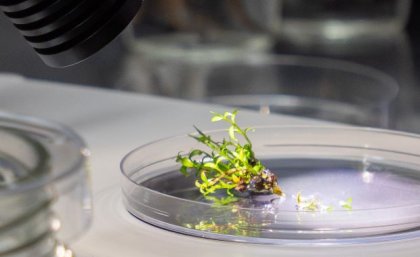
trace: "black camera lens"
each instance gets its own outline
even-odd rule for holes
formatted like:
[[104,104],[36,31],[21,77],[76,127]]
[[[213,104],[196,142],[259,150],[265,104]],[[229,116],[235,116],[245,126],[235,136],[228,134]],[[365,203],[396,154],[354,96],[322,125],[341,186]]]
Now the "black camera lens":
[[30,44],[45,63],[50,66],[57,67],[65,67],[79,62],[87,58],[99,50],[111,41],[127,26],[137,13],[141,6],[143,0],[104,0],[100,1],[94,0],[0,0],[0,9],[21,33],[24,38]]

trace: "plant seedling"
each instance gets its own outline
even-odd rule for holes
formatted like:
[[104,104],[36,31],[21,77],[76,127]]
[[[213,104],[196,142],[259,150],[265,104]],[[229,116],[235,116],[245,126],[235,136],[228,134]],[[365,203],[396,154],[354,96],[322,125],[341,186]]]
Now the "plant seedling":
[[[181,165],[180,172],[187,176],[195,174],[196,178],[195,185],[200,191],[203,196],[220,204],[225,204],[238,200],[237,195],[260,194],[271,194],[284,195],[277,181],[277,176],[263,165],[255,156],[248,134],[251,130],[250,128],[241,129],[236,121],[237,110],[232,112],[218,113],[212,112],[212,122],[226,122],[229,126],[227,130],[228,135],[228,139],[225,138],[221,141],[215,141],[211,136],[206,134],[196,127],[196,134],[189,135],[199,142],[207,146],[209,150],[193,149],[187,154],[178,153],[176,160]],[[219,197],[214,194],[225,191],[225,196]]]

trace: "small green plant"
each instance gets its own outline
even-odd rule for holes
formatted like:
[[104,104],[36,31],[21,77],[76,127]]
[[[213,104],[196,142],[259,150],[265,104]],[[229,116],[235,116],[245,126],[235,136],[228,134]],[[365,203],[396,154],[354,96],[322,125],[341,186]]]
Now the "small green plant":
[[[318,198],[312,195],[308,196],[302,196],[301,192],[298,192],[296,196],[295,195],[296,201],[296,207],[298,211],[315,212],[331,212],[335,209],[334,205],[327,205],[323,204],[321,200]],[[353,199],[350,197],[344,201],[342,200],[339,201],[339,205],[344,209],[348,211],[352,211],[352,205]]]
[[308,196],[306,197],[302,196],[301,192],[298,192],[296,196],[296,206],[298,211],[315,212],[326,212],[324,211],[330,212],[334,210],[334,207],[331,205],[324,205],[317,197],[313,196]]
[[[228,123],[228,138],[221,141],[215,141],[211,136],[206,134],[199,129],[195,127],[197,133],[190,136],[199,142],[207,146],[210,150],[193,149],[187,154],[179,153],[176,159],[181,165],[180,172],[187,176],[195,174],[196,178],[195,185],[206,198],[220,204],[225,204],[237,200],[236,193],[270,193],[280,195],[284,194],[277,183],[277,176],[266,168],[256,157],[252,149],[252,143],[247,135],[251,128],[242,129],[236,122],[237,110],[232,112],[218,113],[212,112],[212,122],[218,122],[222,121]],[[219,197],[214,194],[225,191],[225,196]]]
[[351,211],[353,208],[352,206],[353,200],[351,197],[349,198],[344,201],[340,201],[339,203],[341,207],[347,210]]

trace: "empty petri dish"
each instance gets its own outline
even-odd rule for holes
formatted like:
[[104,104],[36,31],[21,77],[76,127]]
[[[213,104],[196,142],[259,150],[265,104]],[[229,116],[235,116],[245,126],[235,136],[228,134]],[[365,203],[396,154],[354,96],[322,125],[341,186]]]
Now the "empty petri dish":
[[248,57],[236,62],[222,64],[214,67],[207,72],[203,85],[205,85],[206,101],[220,105],[258,110],[264,113],[277,113],[324,120],[362,126],[388,128],[392,117],[391,106],[399,91],[399,85],[395,80],[386,74],[376,69],[355,63],[339,60],[326,58],[286,55],[260,55],[248,56]]

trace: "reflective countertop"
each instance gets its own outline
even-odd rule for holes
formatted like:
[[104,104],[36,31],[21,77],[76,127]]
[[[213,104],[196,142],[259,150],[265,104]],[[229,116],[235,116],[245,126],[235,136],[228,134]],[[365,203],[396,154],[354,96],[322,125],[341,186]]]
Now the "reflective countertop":
[[[306,256],[356,256],[383,257],[399,255],[409,257],[418,256],[420,243],[417,239],[396,242],[365,244],[346,246],[335,246],[323,245],[314,247],[285,246],[250,244],[210,240],[182,235],[157,228],[140,221],[128,214],[122,203],[121,196],[119,163],[123,156],[132,149],[153,140],[171,135],[189,133],[192,129],[192,123],[203,129],[213,129],[218,124],[212,124],[208,119],[208,110],[223,111],[221,107],[167,98],[85,87],[40,81],[27,80],[12,76],[0,76],[0,108],[5,111],[54,120],[69,125],[86,140],[92,153],[90,175],[92,184],[94,212],[93,223],[86,234],[70,244],[71,248],[81,257],[97,256],[104,257],[125,256],[154,256],[158,257],[171,256],[196,256],[198,248],[201,256],[221,256],[227,253],[231,256]],[[284,124],[293,125],[324,124],[317,121],[277,115],[265,116],[243,111],[241,115],[241,123],[245,126],[256,124]]]

